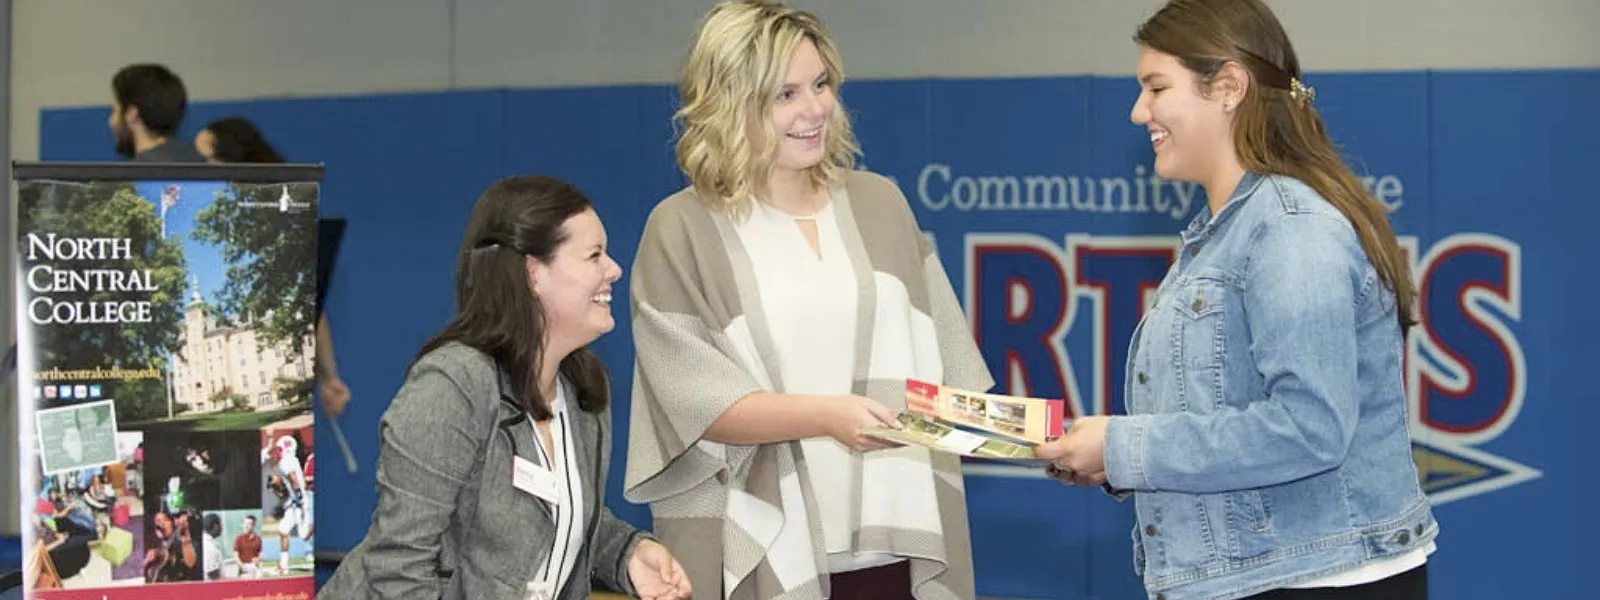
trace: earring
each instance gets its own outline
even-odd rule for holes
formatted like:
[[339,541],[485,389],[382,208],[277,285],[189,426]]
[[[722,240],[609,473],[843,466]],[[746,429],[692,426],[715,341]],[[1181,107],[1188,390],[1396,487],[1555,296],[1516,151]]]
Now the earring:
[[1225,112],[1232,112],[1234,105],[1232,102],[1225,102],[1224,106]]

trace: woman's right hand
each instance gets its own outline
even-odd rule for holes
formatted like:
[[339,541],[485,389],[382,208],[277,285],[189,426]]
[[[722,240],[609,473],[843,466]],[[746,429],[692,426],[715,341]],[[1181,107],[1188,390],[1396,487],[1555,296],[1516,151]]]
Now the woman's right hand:
[[831,397],[825,409],[824,430],[831,437],[855,453],[897,447],[901,445],[870,436],[863,433],[868,429],[881,426],[896,429],[902,428],[894,413],[879,402],[866,397],[853,395]]

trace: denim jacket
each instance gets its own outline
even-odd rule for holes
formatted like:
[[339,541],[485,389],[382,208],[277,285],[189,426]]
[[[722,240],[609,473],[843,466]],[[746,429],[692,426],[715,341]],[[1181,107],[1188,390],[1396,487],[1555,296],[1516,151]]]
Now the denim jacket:
[[1349,221],[1313,189],[1294,178],[1247,173],[1215,219],[1204,208],[1182,235],[1182,249],[1131,340],[1124,397],[1129,415],[1110,420],[1104,451],[1109,490],[1136,498],[1135,564],[1151,597],[1160,600],[1219,600],[1237,598],[1342,572],[1427,545],[1438,531],[1413,462],[1402,371],[1404,346],[1394,295],[1371,266]]

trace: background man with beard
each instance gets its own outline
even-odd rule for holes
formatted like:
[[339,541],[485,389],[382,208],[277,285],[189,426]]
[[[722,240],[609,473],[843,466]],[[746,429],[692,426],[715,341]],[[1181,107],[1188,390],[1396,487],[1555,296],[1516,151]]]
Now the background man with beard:
[[142,63],[128,66],[118,71],[112,79],[113,102],[109,125],[114,136],[117,154],[144,162],[205,162],[204,158],[189,140],[174,139],[185,113],[187,101],[186,90],[180,78],[163,65]]
[[[119,155],[139,161],[171,163],[206,162],[191,140],[174,140],[186,110],[187,100],[186,90],[181,79],[165,66],[151,63],[141,63],[127,66],[118,71],[112,79],[113,102],[108,124],[115,140],[115,149]],[[16,341],[14,330],[8,348],[0,361],[0,379],[8,378],[16,368]]]

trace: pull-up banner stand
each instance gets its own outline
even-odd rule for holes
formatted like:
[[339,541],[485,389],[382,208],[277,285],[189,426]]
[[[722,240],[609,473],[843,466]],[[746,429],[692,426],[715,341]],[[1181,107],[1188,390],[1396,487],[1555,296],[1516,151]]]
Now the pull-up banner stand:
[[312,598],[315,587],[313,560],[313,370],[320,165],[100,164],[18,163],[12,171],[17,184],[16,290],[17,381],[24,598],[96,600],[270,598]]

